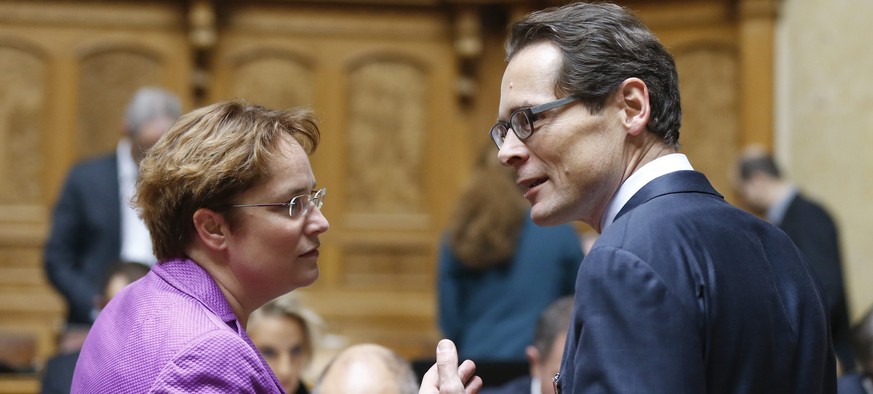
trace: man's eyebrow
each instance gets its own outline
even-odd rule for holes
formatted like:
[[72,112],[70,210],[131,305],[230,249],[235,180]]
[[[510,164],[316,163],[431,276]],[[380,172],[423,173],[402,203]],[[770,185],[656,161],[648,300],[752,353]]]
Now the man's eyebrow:
[[[519,104],[517,104],[509,108],[508,111],[507,115],[510,115],[518,109],[529,108],[533,106],[528,99]],[[497,121],[501,121],[502,120],[498,117]]]

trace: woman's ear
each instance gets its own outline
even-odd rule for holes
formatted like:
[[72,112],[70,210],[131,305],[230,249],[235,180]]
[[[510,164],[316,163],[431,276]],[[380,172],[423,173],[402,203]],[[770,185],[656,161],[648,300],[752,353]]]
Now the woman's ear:
[[199,208],[193,215],[193,222],[195,229],[195,235],[207,248],[215,250],[223,250],[226,246],[226,234],[228,229],[228,225],[224,215],[207,208]]
[[628,133],[635,136],[645,131],[650,115],[650,104],[647,86],[644,81],[638,78],[627,78],[621,85],[618,91],[619,96],[618,99],[622,115],[622,122]]

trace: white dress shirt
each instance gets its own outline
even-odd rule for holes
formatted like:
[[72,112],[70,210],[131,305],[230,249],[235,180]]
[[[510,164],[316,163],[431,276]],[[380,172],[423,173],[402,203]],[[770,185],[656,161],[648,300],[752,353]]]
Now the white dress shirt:
[[150,266],[157,262],[152,250],[152,242],[147,228],[132,205],[131,200],[135,191],[135,186],[138,174],[138,168],[131,154],[131,143],[129,139],[123,137],[117,145],[118,175],[120,199],[121,237],[121,259],[126,261],[143,263]]
[[673,172],[685,170],[694,170],[686,156],[680,153],[674,153],[657,158],[641,167],[629,177],[620,187],[608,204],[601,221],[601,232],[614,221],[617,215],[634,194],[635,194],[644,186],[656,178]]

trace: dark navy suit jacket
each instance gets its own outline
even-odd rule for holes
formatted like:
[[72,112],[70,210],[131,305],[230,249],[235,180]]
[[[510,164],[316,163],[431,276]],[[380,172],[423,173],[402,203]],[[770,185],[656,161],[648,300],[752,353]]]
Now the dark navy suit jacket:
[[[479,394],[531,394],[532,376],[527,375],[512,380],[502,385],[495,387],[483,387]],[[551,394],[549,393],[541,393],[544,394]]]
[[53,212],[51,231],[43,253],[47,277],[68,303],[68,323],[90,324],[92,320],[91,311],[95,307],[94,297],[100,294],[112,265],[120,258],[121,247],[120,196],[116,154],[111,154],[77,164],[67,178]]
[[822,206],[798,193],[789,204],[779,226],[792,240],[801,251],[805,259],[822,284],[827,307],[829,312],[835,351],[846,371],[852,371],[855,366],[854,355],[851,348],[850,329],[850,322],[844,286],[841,257],[837,228],[832,218]]
[[623,208],[613,224],[606,228],[581,265],[577,278],[574,316],[568,335],[559,384],[563,393],[836,393],[835,362],[824,303],[819,284],[787,235],[776,227],[727,204],[700,172],[679,171],[656,178],[636,193]]

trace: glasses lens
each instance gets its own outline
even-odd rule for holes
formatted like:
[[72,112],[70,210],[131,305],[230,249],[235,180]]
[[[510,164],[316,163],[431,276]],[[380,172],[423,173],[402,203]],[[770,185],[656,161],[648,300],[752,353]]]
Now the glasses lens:
[[295,218],[305,213],[308,208],[310,196],[308,195],[301,195],[294,197],[289,205],[289,213],[292,218]]
[[289,213],[292,218],[295,218],[307,214],[311,206],[314,206],[319,209],[323,206],[324,197],[326,193],[326,188],[323,188],[310,195],[301,195],[294,197],[289,205]]
[[498,149],[502,147],[507,131],[506,127],[501,124],[497,124],[492,127],[490,131],[490,135],[495,144],[497,145]]
[[510,124],[512,129],[520,140],[523,140],[529,137],[532,133],[532,126],[529,118],[526,111],[519,110],[511,114],[510,120]]
[[313,203],[313,204],[317,209],[321,209],[322,205],[323,207],[324,198],[326,194],[326,188],[322,188],[316,192],[315,193],[311,199]]

